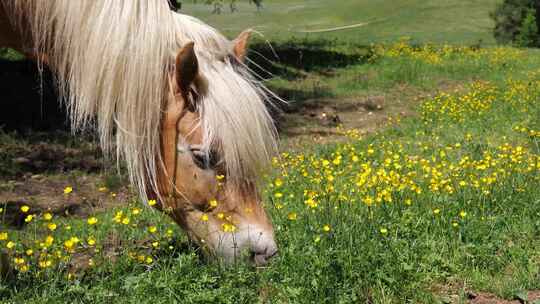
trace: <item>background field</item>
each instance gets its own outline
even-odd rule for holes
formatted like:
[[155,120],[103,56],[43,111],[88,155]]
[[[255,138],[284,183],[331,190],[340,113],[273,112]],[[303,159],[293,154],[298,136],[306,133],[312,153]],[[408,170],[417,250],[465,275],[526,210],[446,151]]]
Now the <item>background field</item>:
[[[292,39],[316,38],[338,39],[343,41],[367,44],[378,42],[392,42],[402,37],[410,37],[415,41],[421,42],[471,44],[481,42],[492,45],[494,41],[490,31],[494,24],[487,14],[496,7],[497,0],[432,0],[428,1],[416,0],[384,0],[380,1],[358,0],[342,0],[336,1],[314,0],[298,1],[270,0],[263,2],[265,8],[258,13],[254,5],[249,5],[248,1],[238,1],[238,12],[230,14],[228,7],[224,6],[224,12],[220,15],[211,14],[212,7],[184,1],[183,12],[198,17],[226,33],[232,36],[247,28],[253,28],[261,32],[268,40],[275,41]],[[367,22],[371,24],[359,28],[319,34],[303,34],[298,32],[346,26]]]
[[[282,154],[276,160],[263,188],[266,207],[274,222],[280,253],[267,268],[256,269],[242,263],[228,267],[205,259],[171,220],[137,202],[128,184],[102,156],[91,133],[73,138],[66,131],[62,110],[51,114],[53,120],[39,120],[39,108],[32,114],[33,130],[16,129],[20,115],[36,101],[35,71],[22,61],[1,62],[4,67],[29,69],[19,74],[0,68],[7,104],[15,104],[0,138],[0,202],[4,203],[0,243],[19,272],[13,278],[0,284],[0,299],[7,303],[101,303],[411,303],[535,303],[540,297],[540,51],[493,46],[488,15],[497,1],[318,1],[266,1],[262,13],[240,0],[238,14],[211,15],[211,6],[185,4],[184,9],[233,36],[245,27],[256,27],[270,40],[272,47],[260,39],[251,45],[250,57],[260,66],[255,68],[272,89],[291,102],[275,115],[280,130]],[[369,26],[326,34],[299,34],[289,31],[340,26],[375,20]],[[55,107],[54,93],[47,84],[42,108]],[[25,87],[31,93],[25,94],[10,87]],[[24,220],[31,214],[37,215],[28,223]]]

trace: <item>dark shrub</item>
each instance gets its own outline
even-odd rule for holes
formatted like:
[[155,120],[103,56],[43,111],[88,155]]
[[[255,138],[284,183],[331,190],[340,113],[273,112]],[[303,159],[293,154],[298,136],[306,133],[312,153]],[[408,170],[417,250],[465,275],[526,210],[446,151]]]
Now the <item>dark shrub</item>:
[[495,10],[491,15],[495,22],[494,35],[496,39],[499,43],[513,43],[519,46],[524,46],[528,47],[539,46],[540,41],[538,31],[540,27],[540,0],[505,0],[499,4]]

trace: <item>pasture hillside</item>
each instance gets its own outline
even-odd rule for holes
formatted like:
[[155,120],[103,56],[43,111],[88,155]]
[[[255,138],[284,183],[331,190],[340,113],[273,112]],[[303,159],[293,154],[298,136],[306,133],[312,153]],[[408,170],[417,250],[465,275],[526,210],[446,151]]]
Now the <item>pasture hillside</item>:
[[[306,0],[302,1],[272,0],[263,1],[264,8],[259,11],[246,0],[237,1],[238,10],[231,14],[227,6],[224,6],[222,15],[212,14],[212,7],[199,2],[195,4],[191,1],[184,1],[182,12],[198,17],[226,33],[232,37],[247,28],[252,28],[260,32],[271,41],[312,38],[339,39],[345,41],[366,44],[377,42],[392,42],[402,37],[409,37],[418,42],[472,44],[480,42],[493,45],[494,39],[491,33],[493,23],[488,14],[495,6],[498,0],[382,0],[378,1],[362,0]],[[337,31],[307,34],[302,31],[314,31],[361,24],[368,23],[368,25]]]

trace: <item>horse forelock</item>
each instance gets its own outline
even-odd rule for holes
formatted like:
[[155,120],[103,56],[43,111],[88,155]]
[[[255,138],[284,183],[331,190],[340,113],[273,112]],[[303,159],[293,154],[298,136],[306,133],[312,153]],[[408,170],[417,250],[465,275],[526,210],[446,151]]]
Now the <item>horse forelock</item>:
[[67,105],[74,131],[93,126],[98,130],[102,148],[108,154],[116,154],[118,160],[125,160],[131,181],[136,187],[144,201],[150,191],[157,192],[157,168],[160,156],[159,128],[165,99],[169,74],[174,68],[174,57],[181,46],[194,40],[200,63],[201,74],[208,86],[201,98],[201,125],[204,129],[204,146],[218,146],[226,164],[229,177],[235,183],[251,182],[260,176],[260,169],[267,164],[276,146],[276,132],[267,109],[269,92],[242,66],[227,59],[233,44],[214,29],[192,17],[171,12],[165,1],[146,0],[140,1],[6,0],[1,3],[13,16],[12,23],[18,27],[29,26],[35,51],[47,54],[48,61],[56,75],[60,94]]
[[273,96],[247,67],[234,58],[232,52],[234,44],[214,29],[191,16],[176,14],[175,20],[178,26],[177,35],[182,34],[181,42],[194,41],[200,64],[200,73],[204,80],[205,88],[200,90],[201,94],[200,98],[201,124],[204,133],[203,144],[207,150],[218,148],[226,165],[228,180],[237,185],[251,185],[257,181],[277,150],[277,133],[272,119],[268,111]]

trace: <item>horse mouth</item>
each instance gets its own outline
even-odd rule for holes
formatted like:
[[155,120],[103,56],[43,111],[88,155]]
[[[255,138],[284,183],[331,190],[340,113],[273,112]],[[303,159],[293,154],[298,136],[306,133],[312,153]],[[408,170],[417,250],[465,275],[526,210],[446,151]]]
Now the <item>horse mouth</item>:
[[258,253],[254,252],[252,253],[251,258],[256,267],[262,267],[267,266],[270,260],[278,254],[278,251],[279,250],[275,249],[269,252],[266,251],[262,253]]

